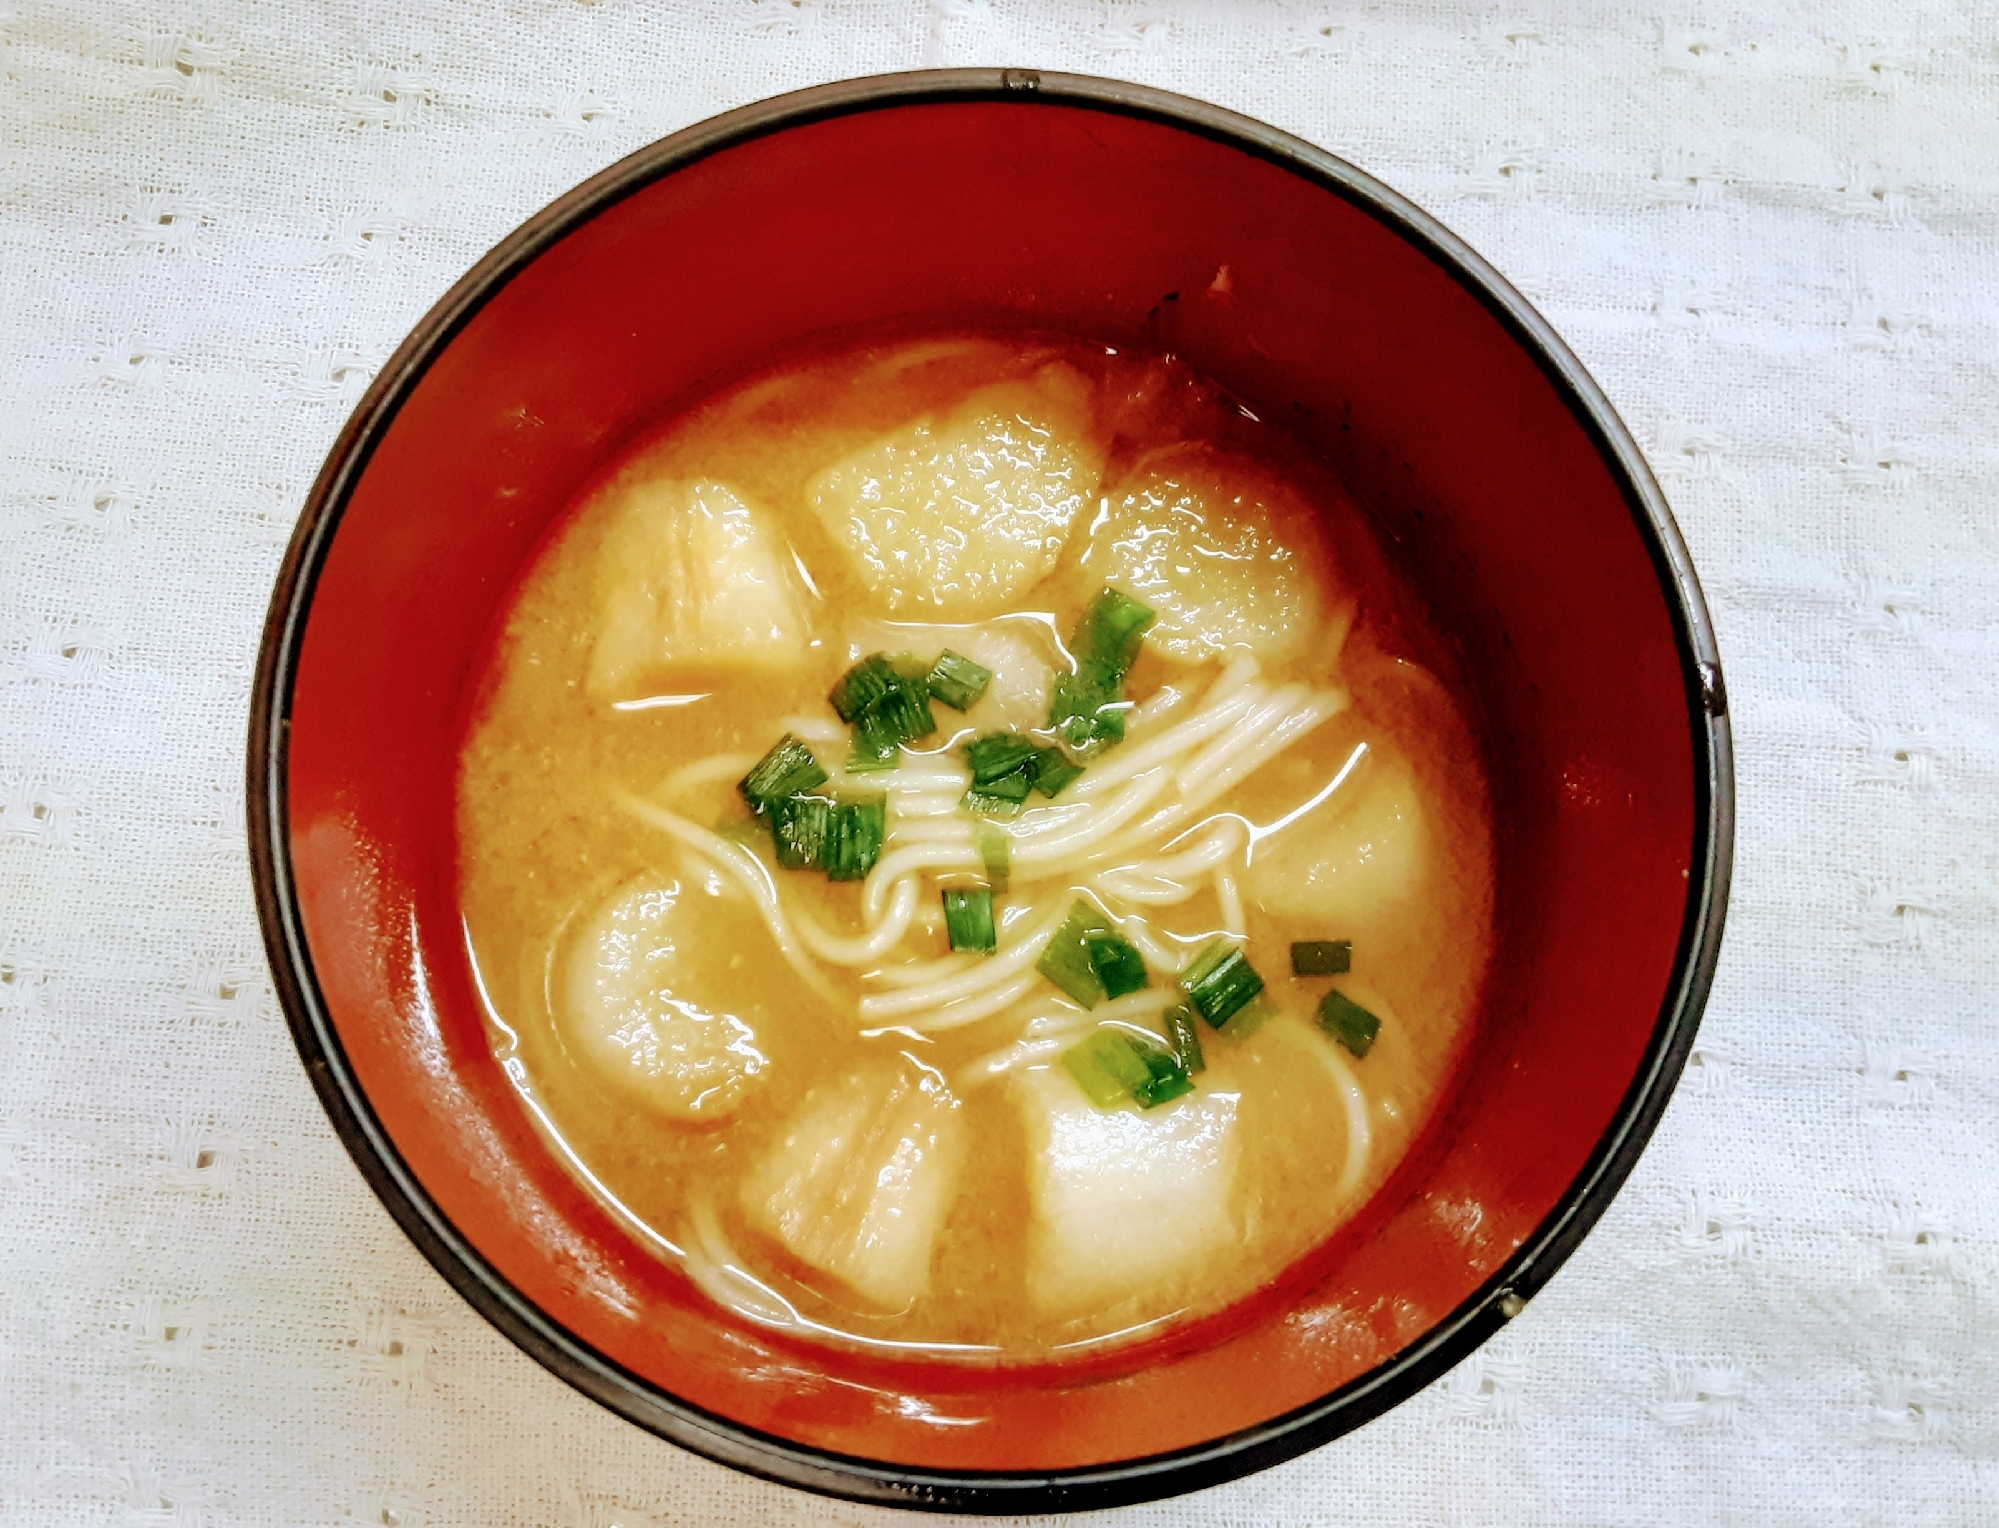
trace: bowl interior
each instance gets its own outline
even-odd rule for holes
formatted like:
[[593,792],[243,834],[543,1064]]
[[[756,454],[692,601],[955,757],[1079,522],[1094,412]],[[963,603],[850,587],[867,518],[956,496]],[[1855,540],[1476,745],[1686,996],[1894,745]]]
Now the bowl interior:
[[[922,100],[825,118],[736,143],[651,182],[546,245],[441,347],[359,468],[314,584],[290,701],[287,845],[310,967],[348,1063],[395,1155],[469,1246],[548,1319],[637,1379],[728,1422],[837,1454],[940,1470],[1056,1471],[1157,1454],[1233,1434],[1318,1400],[1434,1335],[1564,1203],[1648,1060],[1693,900],[1705,774],[1670,602],[1621,482],[1589,428],[1504,321],[1431,256],[1365,208],[1276,162],[1180,125],[1075,104]],[[489,1050],[454,897],[451,793],[461,694],[500,600],[552,518],[619,439],[649,420],[827,330],[924,321],[1042,327],[1169,347],[1319,445],[1371,503],[1460,639],[1487,715],[1501,816],[1501,947],[1464,1079],[1439,1126],[1359,1221],[1288,1288],[1166,1348],[1087,1369],[1015,1374],[883,1363],[784,1341],[722,1314],[600,1212],[548,1148]]]

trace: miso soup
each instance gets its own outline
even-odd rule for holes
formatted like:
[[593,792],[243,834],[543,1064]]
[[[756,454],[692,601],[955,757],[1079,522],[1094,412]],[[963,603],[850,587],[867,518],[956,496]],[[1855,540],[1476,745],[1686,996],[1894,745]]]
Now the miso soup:
[[1481,748],[1445,639],[1346,491],[1294,441],[1176,360],[1053,336],[955,333],[845,348],[743,380],[644,435],[577,498],[527,568],[495,634],[467,721],[456,807],[462,906],[498,1052],[599,1200],[718,1303],[753,1321],[837,1342],[1029,1362],[1147,1335],[1240,1301],[1326,1241],[1381,1185],[1441,1103],[1476,1010],[1493,942],[1493,830]]

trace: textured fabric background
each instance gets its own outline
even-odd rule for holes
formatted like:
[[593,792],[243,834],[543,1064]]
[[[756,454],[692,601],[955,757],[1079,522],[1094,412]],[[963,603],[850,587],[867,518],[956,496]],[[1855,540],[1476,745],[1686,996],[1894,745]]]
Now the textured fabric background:
[[1740,762],[1741,832],[1727,948],[1697,1055],[1653,1145],[1602,1226],[1530,1310],[1453,1376],[1361,1433],[1238,1486],[1113,1516],[1127,1524],[1999,1523],[1999,702],[1999,11],[1918,0],[1640,4],[1192,3],[527,0],[249,0],[26,3],[0,17],[0,1522],[147,1527],[887,1523],[885,1515],[750,1482],[650,1439],[573,1394],[496,1336],[424,1265],[362,1185],[310,1094],[269,989],[246,874],[239,759],[258,624],[296,510],[343,417],[407,327],[495,239],[554,195],[635,146],[726,107],[837,76],[935,64],[1019,63],[1126,76],[1216,100],[1324,143],[1414,196],[1489,255],[1563,330],[1651,451],[1707,583],[1728,668]]

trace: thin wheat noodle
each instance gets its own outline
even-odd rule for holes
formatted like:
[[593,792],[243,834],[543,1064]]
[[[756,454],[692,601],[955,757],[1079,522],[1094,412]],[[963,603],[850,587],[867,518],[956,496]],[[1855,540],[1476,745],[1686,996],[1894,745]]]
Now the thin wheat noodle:
[[1309,697],[1305,705],[1277,722],[1266,737],[1259,739],[1238,756],[1227,760],[1197,785],[1187,799],[1188,814],[1200,810],[1322,723],[1346,709],[1349,700],[1343,692],[1322,692]]
[[1058,902],[1019,939],[966,972],[931,983],[887,993],[870,994],[860,999],[860,1013],[863,1020],[874,1021],[946,1006],[958,1000],[975,997],[992,985],[1031,967],[1067,914],[1067,908]]
[[864,979],[892,988],[909,987],[940,980],[974,968],[983,963],[983,955],[955,954],[934,960],[921,962],[907,962],[876,968],[863,973]]
[[1238,941],[1246,941],[1248,937],[1242,901],[1234,877],[1225,870],[1218,870],[1214,876],[1216,894],[1220,907],[1225,932]]
[[892,837],[914,820],[930,820],[943,818],[958,819],[962,792],[955,791],[947,793],[910,793],[893,797],[894,819],[889,826]]
[[1330,1075],[1341,1093],[1347,1117],[1348,1135],[1346,1158],[1334,1190],[1334,1195],[1342,1200],[1352,1193],[1362,1179],[1371,1147],[1371,1130],[1366,1096],[1350,1066],[1334,1047],[1334,1043],[1299,1023],[1287,1022],[1283,1027],[1286,1034],[1310,1051]]
[[1256,691],[1231,696],[1212,706],[1205,699],[1199,710],[1153,737],[1124,745],[1104,762],[1089,769],[1070,789],[1081,799],[1087,799],[1160,762],[1168,760],[1221,731],[1255,704]]
[[1185,685],[1165,684],[1134,709],[1128,720],[1128,731],[1135,736],[1142,736],[1150,728],[1181,708],[1192,696],[1192,690]]
[[961,1094],[994,1081],[1020,1066],[1042,1059],[1053,1059],[1070,1043],[1064,1037],[1018,1040],[964,1066],[953,1080],[953,1090]]
[[807,743],[838,744],[847,741],[847,729],[835,719],[795,715],[783,719],[778,725],[782,731],[791,733]]
[[1324,692],[1303,709],[1288,716],[1245,748],[1240,756],[1209,776],[1201,788],[1162,808],[1128,832],[1098,849],[1093,857],[1097,862],[1141,852],[1148,841],[1154,841],[1212,804],[1214,800],[1302,736],[1346,707],[1346,696],[1339,692]]
[[920,886],[912,875],[897,882],[893,898],[882,922],[867,933],[855,936],[842,936],[827,930],[802,908],[793,905],[787,911],[803,943],[818,957],[830,963],[849,967],[867,965],[879,960],[905,938],[915,913]]
[[1048,837],[1090,820],[1096,806],[1080,801],[1063,801],[1053,804],[1030,807],[1014,818],[993,822],[1017,845],[1038,837]]
[[[1095,878],[1095,883],[1111,894],[1139,904],[1170,905],[1190,898],[1200,887],[1190,883],[1239,851],[1247,834],[1240,818],[1229,813],[1198,823],[1173,842],[1198,834],[1205,837],[1194,847],[1172,857],[1150,859],[1104,871]],[[1141,884],[1147,882],[1164,883],[1163,891]]]
[[1266,730],[1297,711],[1312,693],[1306,685],[1292,683],[1266,695],[1244,718],[1240,736],[1221,739],[1208,747],[1181,772],[1182,795],[1199,789],[1207,779],[1241,754],[1244,741],[1254,745],[1265,737]]
[[912,820],[906,816],[892,824],[889,839],[892,846],[919,843],[956,843],[975,847],[972,823],[961,814],[956,813],[954,802],[952,816],[919,816]]
[[919,870],[977,871],[983,869],[983,860],[967,839],[962,846],[950,843],[914,843],[892,849],[882,857],[866,879],[863,903],[865,921],[872,925],[880,921],[884,913],[889,889],[901,878]]
[[720,1228],[706,1196],[697,1198],[690,1207],[691,1234],[684,1255],[684,1265],[690,1278],[717,1304],[749,1320],[771,1327],[796,1327],[804,1324],[797,1311],[784,1299],[740,1267],[741,1259]]
[[1156,1018],[1180,999],[1176,988],[1164,987],[1128,994],[1087,1011],[1067,1006],[1044,1010],[1025,1022],[1026,1036],[960,1069],[958,1087],[986,1082],[1019,1065],[1056,1054],[1094,1028],[1110,1026],[1157,1041],[1163,1038],[1155,1028],[1138,1021]]
[[1039,870],[1042,875],[1059,874],[1064,864],[1073,864],[1078,856],[1131,820],[1172,783],[1173,772],[1163,765],[1133,780],[1122,795],[1071,829],[1065,836],[1049,839],[1016,839],[1011,852],[1012,873]]
[[1164,942],[1155,934],[1146,918],[1133,913],[1120,921],[1119,932],[1140,951],[1149,965],[1170,975],[1177,974],[1183,963],[1182,955]]
[[810,960],[784,911],[767,867],[747,850],[686,819],[627,792],[613,792],[619,804],[646,823],[674,837],[738,879],[750,893],[783,956],[814,991],[831,1004],[841,1005],[841,1000],[820,969]]
[[938,1009],[933,1015],[911,1021],[908,1027],[921,1034],[932,1034],[966,1026],[996,1014],[1027,993],[1041,979],[1038,972],[1030,970],[1022,973],[990,992],[962,999]]

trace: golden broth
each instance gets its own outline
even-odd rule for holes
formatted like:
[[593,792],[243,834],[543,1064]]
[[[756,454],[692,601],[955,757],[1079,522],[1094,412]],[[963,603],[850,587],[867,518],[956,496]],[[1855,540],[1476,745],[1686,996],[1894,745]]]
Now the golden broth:
[[[1451,684],[1448,650],[1342,490],[1286,439],[1176,362],[1046,336],[951,335],[844,350],[745,381],[647,435],[579,498],[523,576],[476,691],[457,791],[462,904],[500,1051],[608,1204],[715,1297],[758,1320],[863,1342],[934,1346],[1026,1360],[1159,1328],[1239,1300],[1322,1242],[1378,1188],[1439,1104],[1475,1008],[1492,941],[1492,829],[1479,746]],[[892,793],[884,868],[927,831],[961,860],[915,871],[907,932],[856,964],[801,950],[800,919],[836,945],[894,918],[896,889],[774,867],[770,837],[752,827],[735,782],[791,726],[834,766],[846,750],[827,695],[854,659],[881,648],[931,657],[970,644],[997,658],[992,690],[966,715],[935,705],[937,728],[897,770],[844,783]],[[1176,967],[1234,927],[1266,990],[1248,1013],[1200,1036],[1205,1064],[1190,1095],[1150,1108],[1093,1109],[1061,1054],[1100,1022],[1026,967],[995,1012],[892,999],[976,982],[1080,897],[1091,897],[1147,955],[1149,991],[1108,1010],[1155,1034]],[[991,960],[948,952],[938,888],[978,883],[950,775],[960,744],[997,721],[1039,727],[1066,636],[1106,583],[1162,612],[1129,678],[1132,729],[1061,795],[998,825],[1019,833]],[[1329,987],[1382,1020],[1374,1046],[1358,1059],[1314,1022]],[[1212,714],[1227,725],[1119,784],[1119,762]],[[1352,940],[1349,974],[1293,977],[1292,940]],[[1061,858],[1059,834],[1095,831],[1112,848],[1166,814],[1164,826],[1118,861]],[[1254,747],[1298,733],[1199,808],[1170,815]],[[774,886],[794,957],[786,959],[751,882]],[[1125,827],[1105,828],[1111,803],[1148,792]]]

